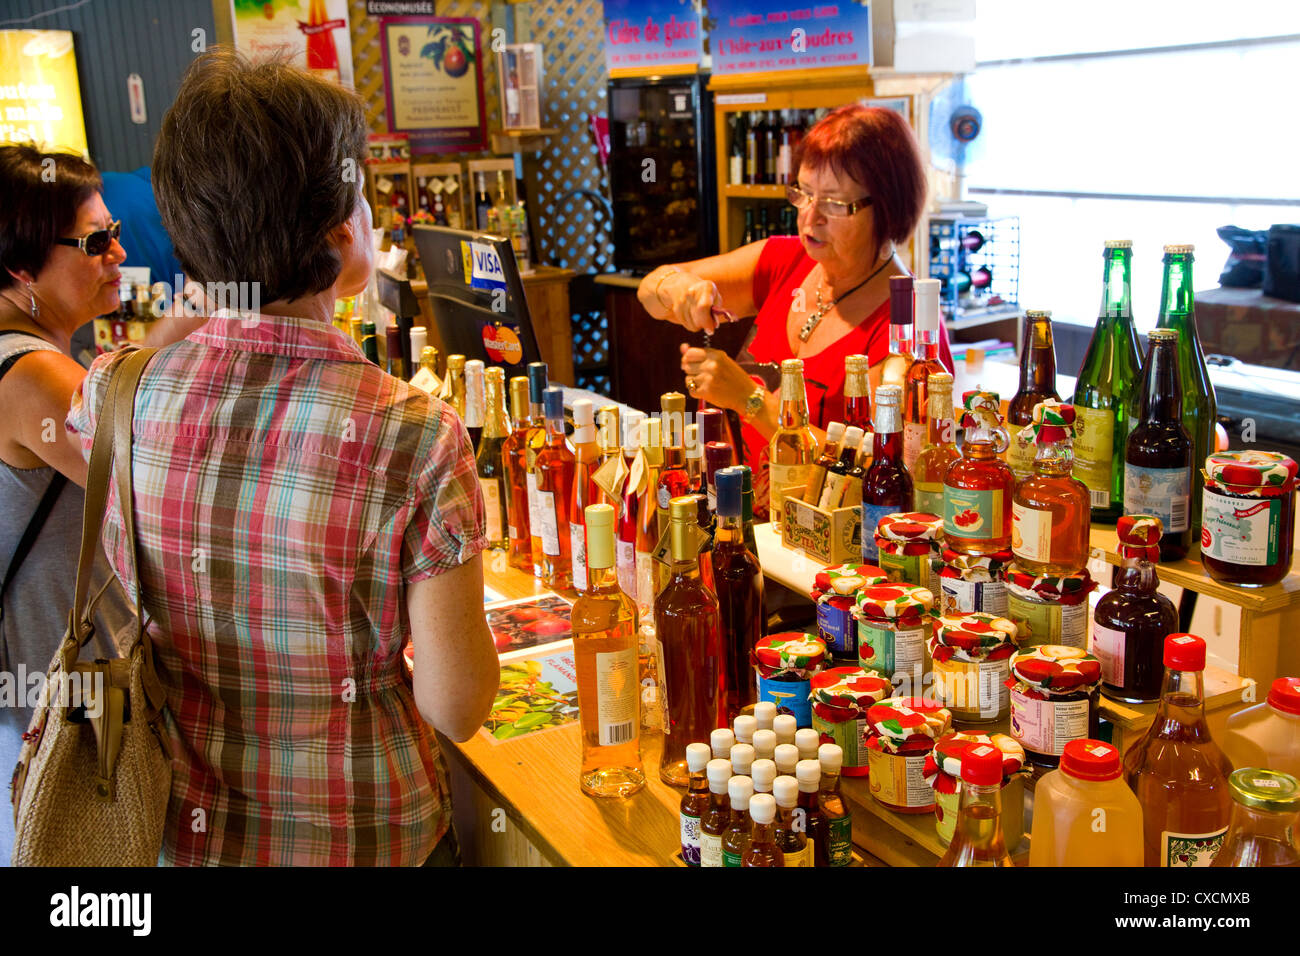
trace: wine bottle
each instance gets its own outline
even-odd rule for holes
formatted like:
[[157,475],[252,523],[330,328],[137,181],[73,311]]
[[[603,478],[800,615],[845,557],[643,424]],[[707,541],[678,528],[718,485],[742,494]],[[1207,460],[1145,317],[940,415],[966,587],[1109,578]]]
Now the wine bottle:
[[1033,474],[1034,447],[1032,442],[1020,439],[1020,433],[1031,423],[1034,406],[1046,400],[1060,401],[1056,388],[1056,365],[1050,311],[1027,310],[1025,314],[1023,337],[1020,356],[1020,373],[1018,389],[1008,405],[1006,421],[1011,440],[1006,459],[1018,481]]
[[476,456],[476,470],[485,505],[485,532],[490,548],[507,548],[511,542],[508,533],[507,510],[508,491],[502,486],[505,473],[503,447],[510,433],[504,398],[504,371],[495,366],[486,370],[486,414]]

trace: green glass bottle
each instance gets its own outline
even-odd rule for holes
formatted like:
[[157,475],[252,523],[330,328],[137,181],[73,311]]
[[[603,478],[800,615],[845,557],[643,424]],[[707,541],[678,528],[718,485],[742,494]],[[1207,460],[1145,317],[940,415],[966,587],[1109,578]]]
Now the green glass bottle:
[[758,240],[758,236],[755,230],[754,217],[754,211],[752,206],[746,206],[744,210],[744,229],[742,237],[742,245],[747,245]]
[[367,321],[362,324],[362,334],[361,345],[363,353],[367,359],[376,365],[380,365],[377,344],[377,334],[375,324]]
[[1194,310],[1194,293],[1192,273],[1194,245],[1165,245],[1164,249],[1162,293],[1157,327],[1175,329],[1179,334],[1177,346],[1183,406],[1182,421],[1194,443],[1192,497],[1189,515],[1193,542],[1198,542],[1200,537],[1203,478],[1201,473],[1206,457],[1214,450],[1217,407],[1215,394],[1199,338]]
[[1124,453],[1131,420],[1130,404],[1140,383],[1141,358],[1131,305],[1131,282],[1132,243],[1128,240],[1107,240],[1103,255],[1103,296],[1098,320],[1080,370],[1073,399],[1076,412],[1073,476],[1089,487],[1092,520],[1113,523],[1123,514]]

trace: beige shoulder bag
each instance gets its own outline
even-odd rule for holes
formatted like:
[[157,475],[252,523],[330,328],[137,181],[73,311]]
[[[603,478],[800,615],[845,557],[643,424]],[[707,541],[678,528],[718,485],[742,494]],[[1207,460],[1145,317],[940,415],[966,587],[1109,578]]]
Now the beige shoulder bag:
[[[154,349],[139,349],[121,361],[112,374],[96,431],[89,466],[74,600],[64,641],[53,660],[14,773],[12,794],[16,833],[12,861],[14,866],[154,866],[160,853],[171,784],[171,768],[163,723],[164,691],[155,673],[152,648],[144,623],[135,546],[131,468],[132,425],[136,388]],[[78,662],[80,651],[94,634],[94,609],[105,589],[88,601],[89,582],[105,509],[111,467],[115,471],[126,540],[137,579],[136,636],[126,657],[108,661]]]

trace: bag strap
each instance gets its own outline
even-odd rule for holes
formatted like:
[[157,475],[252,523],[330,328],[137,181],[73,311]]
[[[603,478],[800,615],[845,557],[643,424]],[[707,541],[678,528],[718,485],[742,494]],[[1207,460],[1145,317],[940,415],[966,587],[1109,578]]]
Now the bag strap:
[[4,599],[11,582],[22,565],[36,541],[67,482],[67,478],[63,474],[56,471],[28,523],[10,560],[0,587],[0,620],[4,617]]

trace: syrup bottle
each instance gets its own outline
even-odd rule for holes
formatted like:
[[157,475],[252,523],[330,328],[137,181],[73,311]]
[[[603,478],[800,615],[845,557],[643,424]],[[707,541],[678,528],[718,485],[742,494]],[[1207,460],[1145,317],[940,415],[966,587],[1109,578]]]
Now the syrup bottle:
[[701,867],[720,868],[724,866],[723,855],[723,838],[731,817],[727,784],[732,776],[730,760],[715,758],[708,761],[706,769],[710,797],[708,807],[700,818]]
[[741,867],[780,867],[784,865],[782,853],[776,841],[776,801],[770,793],[755,793],[749,802],[749,810],[753,825],[750,844],[743,854]]
[[1009,436],[1002,426],[997,393],[971,390],[963,395],[963,405],[966,410],[962,423],[964,428],[963,455],[949,467],[944,480],[944,533],[947,547],[955,552],[974,555],[992,554],[1008,549],[1011,544],[1013,473],[1010,467],[997,457],[1008,448]]
[[862,489],[861,550],[863,563],[875,564],[879,561],[874,532],[880,518],[888,514],[913,511],[913,481],[903,464],[903,439],[900,419],[901,387],[896,385],[882,385],[876,389],[876,412],[872,463],[863,480]]
[[707,775],[707,765],[710,759],[710,748],[706,743],[692,743],[685,748],[683,767],[687,772],[687,791],[680,800],[679,811],[680,846],[683,859],[688,866],[701,866],[700,824],[701,819],[709,807],[709,785]]
[[740,867],[745,851],[749,848],[752,834],[752,822],[749,812],[750,801],[754,794],[753,781],[748,775],[741,775],[737,773],[728,779],[728,791],[731,813],[727,828],[723,836],[723,866],[728,868]]
[[938,865],[942,867],[1010,867],[1014,865],[1006,848],[1001,825],[1001,796],[1003,777],[1001,750],[990,744],[981,744],[965,748],[961,757],[960,775],[962,783],[957,822],[951,843]]
[[1033,474],[1017,483],[1013,495],[1013,533],[1012,548],[1018,567],[1033,575],[1070,575],[1086,567],[1089,550],[1090,500],[1087,486],[1071,476],[1073,457],[1071,439],[1076,410],[1069,405],[1048,401],[1035,405],[1029,430],[1037,450],[1033,463]]
[[826,743],[818,746],[817,757],[821,772],[819,788],[819,804],[827,818],[827,851],[828,865],[832,867],[849,866],[852,862],[852,819],[840,790],[840,781],[843,755],[842,748],[835,744]]
[[798,803],[796,812],[801,813],[809,845],[812,849],[812,865],[816,867],[829,867],[828,818],[820,806],[819,794],[821,779],[821,768],[818,759],[801,759],[796,763],[795,774],[798,785]]
[[799,784],[795,777],[781,774],[773,782],[773,795],[777,802],[776,841],[781,850],[784,867],[811,867],[813,863],[813,846],[808,842],[805,815],[798,812]]
[[1124,759],[1124,778],[1144,808],[1144,864],[1149,867],[1208,867],[1220,849],[1229,824],[1232,803],[1228,781],[1233,766],[1210,737],[1204,709],[1203,673],[1207,650],[1204,639],[1190,634],[1170,634],[1164,645],[1164,675],[1156,717],[1144,738],[1129,750]]

